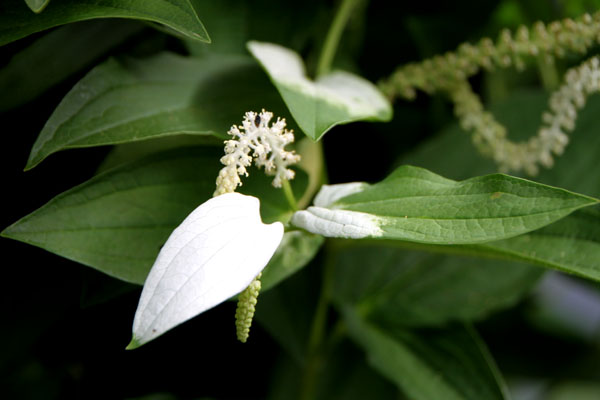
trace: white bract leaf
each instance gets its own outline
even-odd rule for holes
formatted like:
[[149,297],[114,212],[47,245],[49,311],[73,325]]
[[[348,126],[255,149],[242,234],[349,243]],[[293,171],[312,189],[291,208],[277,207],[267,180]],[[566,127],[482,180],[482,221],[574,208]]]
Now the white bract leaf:
[[323,185],[314,199],[314,205],[318,207],[328,207],[337,201],[349,195],[363,191],[369,184],[362,182],[351,182],[349,183],[331,185]]
[[248,49],[264,68],[277,88],[295,120],[305,133],[313,139],[317,140],[328,130],[336,125],[361,120],[388,121],[392,118],[392,108],[390,104],[372,83],[356,75],[341,71],[336,71],[320,76],[314,81],[307,77],[303,61],[298,54],[291,50],[275,44],[252,41],[248,43]]
[[161,250],[145,282],[133,325],[133,338],[128,348],[135,348],[155,338],[179,324],[211,308],[244,290],[269,261],[283,237],[283,225],[278,222],[268,225],[262,223],[259,212],[259,202],[257,198],[236,193],[229,193],[211,199],[196,208],[173,232]]
[[306,210],[298,211],[292,216],[291,223],[312,233],[322,235],[326,237],[333,237],[357,239],[382,236],[384,231],[380,228],[383,224],[383,219],[370,214],[359,212],[343,210],[334,210],[326,208],[313,206]]

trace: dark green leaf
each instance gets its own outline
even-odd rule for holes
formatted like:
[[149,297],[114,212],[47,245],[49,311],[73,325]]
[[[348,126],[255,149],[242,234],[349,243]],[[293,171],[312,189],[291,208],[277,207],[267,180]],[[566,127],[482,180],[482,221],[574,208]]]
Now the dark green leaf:
[[140,31],[143,25],[137,22],[118,20],[99,20],[71,24],[51,32],[36,41],[19,53],[15,55],[5,67],[0,70],[0,90],[11,95],[0,97],[0,110],[6,110],[26,103],[73,74],[84,69],[110,49],[124,41],[132,35]]
[[505,240],[467,247],[471,250],[482,255],[495,255],[529,262],[598,281],[600,281],[600,213],[595,210],[581,210],[555,223],[534,232]]
[[34,145],[26,169],[32,168],[50,154],[66,148],[83,147],[138,141],[150,138],[180,134],[217,135],[222,137],[233,124],[240,123],[246,111],[266,108],[281,116],[284,108],[278,96],[261,72],[247,56],[214,57],[206,59],[185,58],[171,53],[163,53],[146,60],[110,60],[94,69],[70,91],[49,119]]
[[[207,33],[202,24],[192,3],[188,0],[130,0],[126,2],[115,0],[64,0],[54,1],[47,6],[41,14],[33,15],[22,0],[3,0],[0,4],[0,45],[25,37],[33,33],[61,25],[78,21],[100,18],[129,18],[160,23],[190,38],[208,42],[210,41]],[[37,3],[41,1],[31,1]]]
[[504,386],[493,362],[480,338],[472,328],[459,326],[452,327],[442,330],[423,330],[413,331],[398,329],[387,329],[367,321],[348,308],[344,313],[351,337],[364,348],[367,353],[370,364],[404,391],[409,398],[416,400],[481,400],[506,398]]
[[293,231],[291,232],[286,232],[280,245],[264,270],[261,280],[262,284],[262,290],[265,291],[273,287],[293,274],[303,267],[314,257],[324,241],[323,237],[319,235],[314,235],[299,231]]
[[507,238],[538,229],[564,217],[577,209],[599,203],[596,199],[530,181],[501,174],[495,174],[473,178],[458,182],[447,179],[421,168],[402,166],[381,182],[374,185],[356,183],[325,187],[315,201],[315,207],[295,213],[292,223],[313,232],[331,237],[396,239],[423,243],[446,244],[478,243]]
[[440,325],[453,320],[469,321],[483,318],[493,311],[511,306],[528,292],[544,270],[503,261],[451,256],[411,251],[395,247],[392,241],[388,246],[372,244],[349,246],[340,251],[336,259],[333,298],[338,305],[356,305],[371,318],[391,326],[425,326]]
[[[191,148],[156,154],[130,164],[125,164],[101,174],[53,199],[49,203],[5,229],[1,235],[31,244],[97,269],[107,274],[129,282],[142,284],[160,249],[171,232],[192,210],[212,196],[215,188],[215,178],[221,166],[218,162],[223,150],[214,148]],[[261,193],[261,213],[264,221],[285,220],[292,213],[281,190],[270,187],[270,178],[253,170],[253,176],[245,181],[241,193]],[[306,185],[306,174],[298,173],[298,180],[292,183],[300,194]]]
[[[398,388],[367,365],[364,361],[364,354],[347,340],[343,340],[327,353],[327,357],[320,366],[316,379],[316,386],[313,400],[363,400],[367,399],[384,400],[400,400]],[[304,373],[302,366],[289,357],[282,357],[274,368],[275,374],[271,378],[268,400],[292,399],[299,398],[299,394],[306,388],[303,381]]]

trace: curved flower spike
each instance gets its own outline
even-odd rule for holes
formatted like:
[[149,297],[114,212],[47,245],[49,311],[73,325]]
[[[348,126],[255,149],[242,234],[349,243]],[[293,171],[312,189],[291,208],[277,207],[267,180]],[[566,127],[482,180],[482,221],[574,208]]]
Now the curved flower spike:
[[127,348],[132,349],[154,339],[168,330],[232,297],[246,288],[268,263],[283,237],[283,225],[278,222],[268,225],[262,223],[259,212],[259,202],[257,198],[236,193],[228,193],[208,200],[193,211],[173,232],[161,250],[145,282],[133,325],[133,339]]

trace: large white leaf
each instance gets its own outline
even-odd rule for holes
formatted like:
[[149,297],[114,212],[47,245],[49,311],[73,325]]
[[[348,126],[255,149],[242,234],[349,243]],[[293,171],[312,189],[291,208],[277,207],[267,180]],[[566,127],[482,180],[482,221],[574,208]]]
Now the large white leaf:
[[245,289],[257,274],[266,266],[282,239],[284,226],[278,222],[268,225],[262,223],[259,212],[259,202],[257,198],[236,193],[230,193],[213,198],[196,208],[173,232],[161,250],[145,282],[133,325],[133,338],[127,349],[136,348],[183,322],[217,305]]

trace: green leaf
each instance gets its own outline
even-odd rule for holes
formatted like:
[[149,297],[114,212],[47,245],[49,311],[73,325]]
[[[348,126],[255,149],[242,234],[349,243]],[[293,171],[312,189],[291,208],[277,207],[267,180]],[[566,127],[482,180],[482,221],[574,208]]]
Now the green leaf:
[[[399,391],[394,385],[371,368],[364,361],[364,353],[348,340],[344,340],[327,351],[327,357],[320,366],[315,385],[315,392],[312,399],[319,400],[362,400],[366,399],[387,400],[400,400]],[[282,357],[273,369],[274,373],[270,380],[268,400],[292,399],[299,398],[299,393],[303,393],[306,387],[302,379],[304,372],[302,366],[289,357]]]
[[248,49],[264,68],[281,95],[292,115],[305,134],[314,140],[318,140],[330,129],[336,125],[362,120],[381,121],[389,121],[392,117],[392,108],[389,103],[373,84],[360,77],[346,72],[337,71],[318,77],[314,82],[307,78],[303,62],[299,55],[291,50],[274,44],[251,41],[248,45]]
[[32,168],[49,155],[62,149],[122,143],[178,134],[213,135],[224,137],[231,125],[240,122],[245,112],[265,108],[280,115],[284,107],[276,93],[250,58],[242,56],[214,57],[203,59],[188,58],[169,53],[163,53],[149,59],[141,60],[128,59],[121,61],[112,59],[95,68],[70,91],[49,119],[32,148],[26,169]]
[[454,320],[469,321],[482,319],[494,311],[512,306],[533,287],[544,270],[510,262],[443,255],[405,250],[389,242],[387,246],[381,244],[358,242],[341,249],[335,261],[333,298],[338,306],[355,305],[372,320],[376,320],[387,326],[402,326],[407,327],[440,325]]
[[481,340],[471,327],[454,326],[441,330],[424,329],[415,331],[385,328],[362,318],[348,307],[344,312],[350,336],[366,350],[370,364],[404,391],[409,398],[417,400],[474,400],[503,399],[507,397],[504,385],[490,356]]
[[279,247],[263,271],[261,279],[262,287],[262,292],[270,289],[296,272],[314,258],[324,241],[323,236],[310,234],[300,231],[285,232],[282,242]]
[[467,246],[465,251],[484,256],[496,256],[524,261],[576,275],[589,279],[600,281],[600,212],[593,210],[580,210],[557,222],[534,232],[508,239],[474,246]]
[[33,12],[38,13],[42,12],[44,9],[48,4],[50,0],[25,0],[25,1],[27,5]]
[[[600,281],[600,214],[595,208],[577,211],[563,219],[536,231],[509,239],[472,246],[428,246],[430,250],[445,252],[458,252],[487,257],[491,256],[519,260]],[[576,127],[572,134],[572,138],[563,155],[556,158],[554,167],[549,170],[542,170],[536,180],[594,196],[600,195],[600,170],[597,166],[600,144],[600,137],[597,133],[597,116],[600,111],[600,96],[592,96],[579,114]],[[470,175],[491,172],[494,168],[493,162],[480,156],[474,148],[468,135],[457,126],[453,126],[425,144],[415,152],[401,160],[446,173],[456,179],[462,179]],[[534,132],[540,121],[539,115],[546,107],[547,95],[539,91],[523,91],[492,107],[492,111],[507,126],[511,136],[518,140],[523,140]]]
[[[98,175],[86,182],[57,196],[44,206],[5,229],[1,235],[43,248],[49,251],[97,269],[107,274],[129,282],[142,284],[160,249],[171,232],[197,206],[212,197],[215,187],[215,178],[221,166],[218,162],[223,150],[214,148],[186,148],[153,155],[131,163],[122,165]],[[245,180],[241,192],[248,193],[260,193],[262,218],[267,221],[286,220],[292,212],[282,191],[271,187],[269,178],[253,170],[253,177]],[[307,180],[306,175],[300,172],[293,184],[298,193],[302,192]]]
[[0,101],[0,110],[6,110],[23,104],[35,98],[48,89],[63,81],[71,75],[84,69],[108,51],[141,30],[145,26],[137,22],[120,20],[98,20],[71,24],[57,29],[45,35],[15,55],[5,67],[0,70],[0,90],[4,93],[11,93],[11,96],[1,96]]
[[[61,25],[78,21],[100,18],[130,18],[159,23],[164,25],[192,39],[209,42],[209,37],[197,14],[195,8],[189,0],[130,0],[126,2],[115,0],[68,0],[54,1],[46,7],[43,13],[32,16],[31,12],[21,0],[5,0],[0,3],[0,45],[25,37],[33,33]],[[40,1],[31,0],[31,3],[40,3]]]
[[292,220],[295,225],[316,233],[331,237],[396,239],[423,243],[444,244],[480,243],[507,238],[538,229],[564,217],[576,209],[599,203],[596,199],[530,181],[501,174],[495,174],[473,178],[458,182],[447,179],[423,169],[410,166],[402,166],[384,180],[374,185],[355,183],[331,186],[323,189],[315,201],[315,206],[296,213]]

